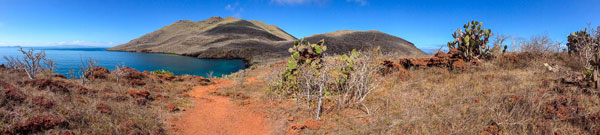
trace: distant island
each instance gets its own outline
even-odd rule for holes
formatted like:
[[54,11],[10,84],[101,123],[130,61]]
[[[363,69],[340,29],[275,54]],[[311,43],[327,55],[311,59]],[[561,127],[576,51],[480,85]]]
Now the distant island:
[[[126,43],[106,49],[110,51],[126,51],[156,53],[163,53],[183,55],[201,58],[234,59],[243,59],[250,63],[264,62],[276,60],[289,56],[288,48],[293,45],[293,41],[298,39],[276,26],[266,24],[260,21],[250,20],[246,20],[230,17],[225,18],[217,17],[212,17],[202,21],[193,21],[185,20],[179,21]],[[378,31],[373,30],[369,31],[355,31],[345,30],[322,34],[318,34],[303,38],[306,40],[315,43],[322,39],[325,39],[325,44],[329,49],[328,53],[337,54],[345,53],[355,49],[363,50],[372,48],[379,45],[384,52],[394,52],[402,55],[414,57],[426,56],[426,53],[416,48],[414,44],[401,38]]]

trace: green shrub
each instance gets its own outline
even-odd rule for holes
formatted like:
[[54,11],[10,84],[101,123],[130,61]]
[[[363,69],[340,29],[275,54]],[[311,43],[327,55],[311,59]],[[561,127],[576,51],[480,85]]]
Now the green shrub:
[[464,30],[460,29],[453,33],[454,41],[448,43],[448,47],[451,49],[457,49],[462,52],[463,57],[467,60],[475,59],[484,58],[491,56],[490,49],[487,44],[489,41],[489,37],[493,35],[490,29],[486,29],[482,26],[482,22],[475,21],[471,21],[463,26]]
[[[380,55],[363,55],[359,51],[353,50],[347,54],[339,55],[335,57],[323,58],[323,53],[326,49],[323,40],[316,44],[311,44],[302,41],[300,42],[295,42],[294,46],[289,51],[293,54],[288,60],[286,67],[281,71],[276,72],[270,80],[268,92],[286,98],[293,98],[305,102],[308,107],[316,107],[316,111],[317,119],[319,119],[321,110],[324,102],[331,102],[327,105],[338,105],[340,109],[347,107],[352,104],[361,105],[367,95],[377,87],[377,82],[373,80],[374,76],[378,70],[377,60]],[[373,54],[381,54],[379,49],[375,49]]]
[[163,69],[159,70],[156,70],[152,72],[155,74],[163,74],[174,75],[173,72],[168,71]]
[[281,80],[278,80],[279,82],[278,90],[286,95],[293,94],[293,92],[298,90],[297,82],[298,70],[299,66],[306,66],[317,69],[321,68],[321,64],[323,55],[323,53],[328,48],[324,44],[324,40],[319,41],[317,44],[310,44],[309,42],[302,39],[301,41],[294,41],[294,46],[288,50],[292,54],[288,60],[286,67],[286,69],[282,74]]
[[355,62],[357,58],[361,55],[355,50],[357,49],[353,49],[350,53],[341,55],[336,58],[336,60],[342,62],[342,64],[338,65],[336,69],[332,74],[337,77],[335,78],[336,82],[336,86],[338,87],[338,91],[335,92],[337,93],[341,93],[340,89],[345,89],[342,87],[346,86],[346,84],[351,76],[351,74],[354,70]]
[[566,44],[568,48],[568,53],[578,59],[581,64],[584,65],[585,70],[584,73],[592,73],[589,75],[595,83],[595,87],[598,88],[600,87],[600,45],[600,32],[596,29],[592,28],[590,27],[580,31],[574,32],[568,36],[568,43]]

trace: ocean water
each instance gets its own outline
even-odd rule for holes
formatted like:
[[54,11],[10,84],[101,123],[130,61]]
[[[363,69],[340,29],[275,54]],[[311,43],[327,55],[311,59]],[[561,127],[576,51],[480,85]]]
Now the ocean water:
[[[111,70],[115,69],[116,65],[121,64],[142,71],[151,71],[164,69],[172,72],[176,75],[184,75],[186,74],[206,77],[208,73],[212,71],[214,76],[220,76],[230,74],[245,68],[245,64],[243,60],[205,59],[200,59],[191,57],[167,54],[140,53],[130,52],[125,52],[105,51],[106,48],[71,48],[49,47],[32,47],[36,52],[40,50],[45,50],[46,57],[52,59],[56,62],[56,68],[55,72],[66,75],[71,68],[77,72],[83,60],[90,58],[98,61],[97,66],[105,67]],[[19,47],[0,47],[0,64],[7,63],[3,56],[15,56],[21,58],[22,54],[18,51]]]

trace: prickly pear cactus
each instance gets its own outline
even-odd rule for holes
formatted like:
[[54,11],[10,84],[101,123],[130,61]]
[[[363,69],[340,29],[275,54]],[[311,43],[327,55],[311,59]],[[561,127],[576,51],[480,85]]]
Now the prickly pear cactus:
[[319,41],[317,44],[310,44],[309,42],[302,39],[301,41],[294,41],[294,46],[288,50],[292,54],[288,60],[287,65],[287,69],[283,72],[282,77],[280,89],[285,90],[293,90],[291,91],[297,90],[297,71],[300,66],[309,66],[312,68],[318,69],[322,67],[321,63],[323,55],[323,52],[327,50],[327,48],[324,44],[324,40]]
[[[584,73],[586,73],[587,77],[593,79],[591,80],[595,83],[595,87],[598,88],[600,87],[600,80],[599,76],[600,72],[600,35],[596,34],[594,34],[596,30],[592,29],[587,29],[587,28],[580,31],[574,32],[568,36],[568,42],[566,45],[568,48],[568,53],[575,56],[579,58],[584,65],[585,70]],[[597,37],[592,36],[597,35]]]
[[453,41],[448,43],[448,47],[451,49],[457,49],[462,52],[463,57],[468,60],[481,58],[485,57],[490,56],[490,50],[487,45],[489,37],[493,36],[490,29],[486,29],[482,26],[482,22],[475,21],[471,21],[463,26],[464,30],[460,29],[451,35],[456,39]]
[[337,59],[342,62],[345,63],[337,67],[337,69],[333,74],[339,77],[336,77],[336,82],[338,86],[343,86],[343,84],[347,82],[348,79],[350,79],[350,75],[352,71],[354,71],[355,64],[356,58],[357,60],[360,55],[356,50],[357,49],[353,49],[350,53],[338,56]]

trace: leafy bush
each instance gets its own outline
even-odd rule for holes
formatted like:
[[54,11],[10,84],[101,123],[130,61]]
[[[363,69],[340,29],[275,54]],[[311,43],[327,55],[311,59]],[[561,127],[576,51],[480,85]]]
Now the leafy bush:
[[156,70],[152,72],[155,74],[163,74],[174,75],[173,72],[168,71],[163,69],[159,70]]
[[279,90],[287,95],[294,93],[290,93],[298,90],[297,83],[298,68],[301,66],[309,66],[312,68],[318,69],[321,68],[321,64],[323,55],[323,53],[328,48],[324,44],[324,40],[322,40],[316,44],[310,44],[309,42],[302,39],[301,41],[295,41],[293,47],[288,50],[292,54],[288,60],[287,65],[286,64],[287,69],[283,73],[280,81],[280,85],[278,85],[278,90]]
[[592,80],[595,82],[595,86],[597,89],[600,85],[599,73],[600,71],[600,33],[598,30],[600,27],[599,25],[597,30],[588,26],[589,28],[580,31],[574,32],[568,36],[568,43],[566,44],[568,48],[568,53],[573,56],[577,58],[583,64],[585,69],[583,73],[587,72],[592,71],[591,75]]
[[355,50],[346,54],[338,56],[334,58],[323,58],[323,52],[327,48],[323,45],[325,41],[321,41],[317,44],[311,44],[302,41],[295,43],[294,47],[289,49],[292,55],[288,60],[286,67],[282,73],[272,79],[269,85],[272,92],[276,92],[277,95],[294,98],[306,102],[307,107],[312,107],[316,100],[316,118],[319,119],[322,106],[324,101],[333,102],[337,102],[338,108],[344,108],[351,104],[356,104],[366,106],[362,104],[367,95],[376,88],[377,84],[373,79],[377,71],[377,60],[371,55],[363,55]]
[[598,48],[600,45],[600,34],[597,29],[594,29],[590,27],[580,31],[574,32],[567,37],[568,39],[568,43],[566,44],[568,48],[568,53],[573,56],[579,58],[581,63],[584,64],[584,67],[589,70],[592,70],[593,68],[594,59],[597,59]]
[[490,56],[490,50],[487,44],[489,41],[489,37],[493,35],[490,29],[486,29],[483,27],[481,22],[475,21],[471,21],[463,26],[464,30],[460,29],[453,33],[454,41],[448,43],[448,47],[451,49],[457,49],[463,53],[464,58],[468,60],[475,59],[484,58]]

